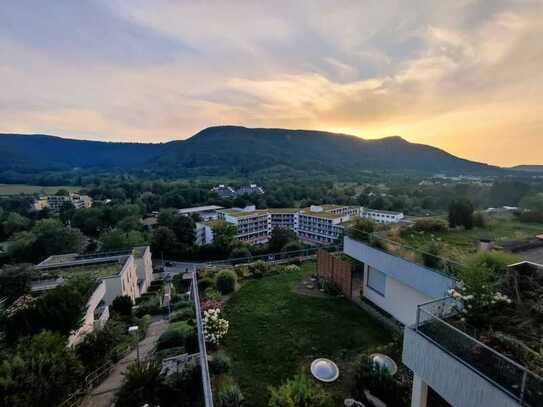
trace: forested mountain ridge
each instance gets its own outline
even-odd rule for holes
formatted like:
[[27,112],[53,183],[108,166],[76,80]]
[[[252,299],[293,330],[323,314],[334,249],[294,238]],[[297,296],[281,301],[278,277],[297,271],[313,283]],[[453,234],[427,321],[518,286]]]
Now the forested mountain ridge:
[[477,173],[497,171],[496,167],[459,158],[437,148],[420,144],[411,143],[399,137],[390,137],[374,140],[367,140],[354,136],[317,131],[274,129],[256,129],[234,126],[218,126],[204,129],[189,139],[158,144],[119,143],[66,139],[54,136],[38,135],[0,134],[0,170],[28,172],[43,170],[66,170],[74,168],[107,170],[134,169],[183,174],[201,172],[212,175],[222,175],[228,173],[254,172],[276,167],[286,169],[320,171],[338,173],[369,169],[401,171],[408,170],[435,172]]

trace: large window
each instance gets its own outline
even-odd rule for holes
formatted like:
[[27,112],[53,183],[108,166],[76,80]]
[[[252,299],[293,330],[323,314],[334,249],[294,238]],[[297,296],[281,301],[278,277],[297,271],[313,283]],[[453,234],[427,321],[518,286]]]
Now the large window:
[[378,270],[369,266],[368,269],[368,273],[367,286],[374,291],[383,296],[385,296],[386,276],[385,274]]

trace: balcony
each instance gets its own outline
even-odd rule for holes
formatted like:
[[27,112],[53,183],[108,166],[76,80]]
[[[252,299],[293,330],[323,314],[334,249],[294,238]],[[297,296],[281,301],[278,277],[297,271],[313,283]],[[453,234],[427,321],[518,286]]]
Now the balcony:
[[452,405],[480,407],[490,406],[523,406],[534,407],[543,406],[543,379],[509,358],[491,348],[452,324],[451,319],[456,315],[459,305],[453,298],[442,298],[419,306],[417,312],[417,321],[415,325],[405,329],[403,357],[403,362],[420,378]]

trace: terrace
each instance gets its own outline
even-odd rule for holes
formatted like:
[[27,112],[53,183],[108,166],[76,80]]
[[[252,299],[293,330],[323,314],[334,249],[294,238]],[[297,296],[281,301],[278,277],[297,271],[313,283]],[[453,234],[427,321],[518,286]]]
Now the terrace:
[[[458,263],[424,250],[426,243],[413,246],[402,244],[407,240],[416,243],[430,239],[447,242],[448,246],[446,253],[450,254],[454,235],[457,241],[464,231],[456,230],[430,234],[413,231],[382,231],[378,233],[367,233],[361,230],[351,230],[344,242],[347,254],[354,253],[386,273],[422,292],[429,287],[429,279],[439,275],[450,276],[462,282],[453,290],[454,298],[444,298],[436,293],[426,292],[430,298],[442,298],[429,301],[417,307],[415,323],[411,322],[405,330],[403,361],[414,373],[417,380],[435,391],[452,405],[473,406],[543,406],[543,356],[541,352],[543,337],[541,293],[543,295],[543,267],[527,262],[514,263],[515,257],[502,251],[477,252],[474,231],[465,231],[467,236],[460,247],[465,254]],[[491,229],[495,230],[508,230],[510,218],[506,226],[492,223]],[[418,239],[403,237],[416,234]],[[398,236],[399,242],[391,239]],[[466,247],[469,240],[472,247]]]
[[481,341],[489,338],[472,336],[465,331],[470,331],[476,336],[476,330],[462,322],[458,314],[461,306],[457,300],[450,297],[432,301],[419,306],[417,312],[417,324],[406,329],[404,344],[403,362],[428,385],[453,405],[472,406],[527,406],[534,407],[543,405],[543,379],[526,367]]
[[335,405],[341,405],[351,390],[355,360],[362,354],[392,341],[392,333],[347,299],[325,295],[309,296],[301,294],[296,288],[302,280],[315,272],[314,263],[308,262],[297,272],[281,273],[254,280],[249,280],[225,303],[224,316],[231,324],[223,348],[233,361],[232,374],[240,386],[247,404],[251,406],[266,406],[270,395],[269,386],[278,386],[301,371],[308,373],[311,361],[319,357],[330,358],[336,362],[341,373],[338,382],[325,386],[332,395]]

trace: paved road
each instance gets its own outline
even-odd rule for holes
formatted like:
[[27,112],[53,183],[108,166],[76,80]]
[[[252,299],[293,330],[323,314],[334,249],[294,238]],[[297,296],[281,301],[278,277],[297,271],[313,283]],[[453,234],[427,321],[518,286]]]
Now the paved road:
[[[137,353],[135,349],[118,362],[114,367],[108,377],[87,396],[81,404],[82,407],[109,407],[113,404],[115,391],[121,386],[123,379],[123,373],[127,370],[129,365],[133,363],[137,360]],[[158,338],[166,329],[168,324],[167,320],[162,319],[152,322],[149,326],[146,338],[139,342],[140,356],[142,359],[147,357],[152,351]]]

